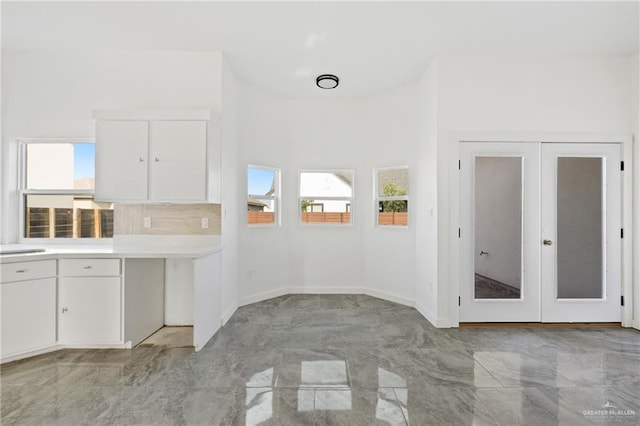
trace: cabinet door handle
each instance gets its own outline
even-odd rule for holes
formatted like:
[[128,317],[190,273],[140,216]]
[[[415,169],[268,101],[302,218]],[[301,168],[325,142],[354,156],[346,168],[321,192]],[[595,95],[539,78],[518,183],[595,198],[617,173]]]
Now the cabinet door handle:
[[159,162],[160,161],[158,157],[155,157],[155,162]]
[[65,307],[63,307],[61,311],[63,313],[65,313],[69,310]]
[[23,273],[28,272],[29,269],[19,269],[21,270],[16,270],[16,273]]
[[92,266],[90,265],[86,266],[84,266],[83,269],[87,270],[92,269]]
[[139,161],[141,163],[145,161],[142,157],[141,158],[140,156]]

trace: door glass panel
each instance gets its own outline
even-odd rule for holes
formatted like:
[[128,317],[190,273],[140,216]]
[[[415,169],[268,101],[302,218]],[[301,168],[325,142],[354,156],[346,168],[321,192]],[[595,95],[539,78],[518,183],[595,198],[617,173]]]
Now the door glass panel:
[[557,298],[603,298],[603,272],[602,268],[603,258],[603,165],[602,158],[561,157],[557,158]]
[[475,275],[474,298],[479,299],[521,299],[522,277],[522,173],[523,157],[475,157],[475,250],[474,255]]

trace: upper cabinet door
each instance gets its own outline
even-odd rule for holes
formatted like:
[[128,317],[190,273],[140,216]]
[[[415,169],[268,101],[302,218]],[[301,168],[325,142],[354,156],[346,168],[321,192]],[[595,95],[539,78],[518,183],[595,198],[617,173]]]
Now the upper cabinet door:
[[146,200],[148,196],[147,190],[148,170],[148,149],[149,123],[145,121],[137,121],[99,120],[96,124],[96,163],[95,200],[100,201],[109,201]]
[[207,123],[203,121],[151,121],[150,126],[150,133],[149,196],[150,200],[165,201],[194,201],[207,200]]

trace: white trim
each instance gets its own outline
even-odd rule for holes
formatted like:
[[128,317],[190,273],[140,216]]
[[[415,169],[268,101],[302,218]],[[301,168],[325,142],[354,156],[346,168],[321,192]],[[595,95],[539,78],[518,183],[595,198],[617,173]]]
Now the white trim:
[[386,292],[374,289],[366,288],[362,288],[363,294],[373,297],[385,300],[406,306],[411,307],[416,307],[416,303],[414,300],[399,296],[394,295]]
[[317,295],[326,294],[342,294],[346,295],[351,294],[365,294],[365,289],[360,287],[290,287],[288,290],[288,294],[319,294]]
[[151,121],[162,120],[180,120],[209,121],[212,116],[210,110],[201,110],[197,109],[191,110],[161,110],[157,109],[147,110],[116,110],[100,109],[92,111],[92,118],[96,120],[147,120]]
[[398,296],[378,290],[361,287],[291,287],[289,288],[282,288],[245,297],[240,300],[239,307],[244,306],[274,298],[292,294],[361,294],[366,295],[406,306],[415,308],[430,324],[437,328],[448,328],[457,326],[448,318],[438,318],[419,303],[406,297]]
[[2,364],[27,358],[66,349],[132,349],[132,341],[128,341],[123,343],[107,344],[58,344],[58,343],[18,354],[5,356],[0,359],[0,364]]
[[[451,320],[455,327],[459,325],[459,315],[458,296],[460,291],[459,284],[459,241],[458,236],[459,216],[458,212],[460,202],[458,165],[459,153],[459,144],[466,142],[534,142],[557,143],[620,143],[625,163],[625,172],[623,178],[623,224],[627,237],[623,238],[622,259],[624,260],[622,272],[622,294],[632,299],[640,293],[640,283],[633,284],[632,278],[633,270],[632,250],[631,246],[633,238],[632,201],[632,173],[627,173],[632,170],[632,150],[630,146],[633,139],[631,135],[618,133],[593,134],[577,133],[541,133],[517,132],[513,133],[495,132],[451,132],[447,137],[449,148],[448,186],[449,202],[449,221],[446,231],[449,235],[449,251],[440,253],[440,259],[448,272],[449,293],[448,306],[452,316]],[[622,308],[622,326],[630,327],[629,318],[633,311],[633,300],[628,300]],[[640,323],[640,319],[635,319],[635,323]]]
[[237,303],[233,303],[232,305],[228,307],[222,315],[221,320],[221,327],[225,325],[233,315],[236,311],[238,309],[238,305]]
[[265,292],[257,293],[240,299],[238,303],[238,307],[240,307],[259,302],[273,298],[278,297],[289,294],[288,288],[281,288],[279,289],[272,290]]
[[59,350],[64,349],[64,345],[57,344],[53,344],[30,350],[27,352],[23,352],[18,354],[8,355],[5,356],[0,359],[0,363],[4,363],[18,360],[30,357],[47,353]]
[[425,306],[418,302],[415,302],[415,309],[432,325],[437,328],[448,328],[457,327],[458,325],[457,323],[453,324],[448,318],[438,318],[432,311],[428,310]]
[[370,296],[407,306],[414,307],[415,303],[413,300],[381,291],[363,287],[289,287],[256,294],[242,299],[238,305],[243,306],[286,295],[297,294],[335,294],[339,295],[356,294],[361,294]]
[[[622,265],[621,269],[622,277],[622,286],[621,293],[625,298],[625,306],[622,306],[622,327],[632,327],[634,318],[634,296],[637,297],[640,293],[640,281],[635,282],[635,289],[633,280],[634,268],[633,254],[634,227],[640,227],[640,223],[633,223],[633,176],[634,172],[633,157],[633,136],[629,135],[622,142],[620,151],[621,159],[624,163],[625,167],[622,173],[622,226],[624,230],[624,237],[622,240],[622,250],[621,257]],[[640,312],[636,312],[636,322],[640,322]],[[636,220],[640,220],[640,215],[636,214]],[[636,264],[636,268],[640,268],[640,265]],[[640,181],[635,183],[640,186]],[[639,328],[636,324],[635,328]]]
[[83,344],[62,344],[62,349],[131,349],[132,345],[132,341],[128,341],[124,343],[104,344],[90,344],[92,343],[87,344],[81,343]]

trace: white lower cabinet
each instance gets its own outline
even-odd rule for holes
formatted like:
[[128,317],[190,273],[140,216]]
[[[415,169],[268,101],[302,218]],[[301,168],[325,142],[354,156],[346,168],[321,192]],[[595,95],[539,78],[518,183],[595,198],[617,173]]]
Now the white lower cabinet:
[[[60,276],[58,282],[58,343],[65,345],[92,346],[102,346],[122,343],[122,280],[120,274],[120,260],[108,259],[61,259],[59,264]],[[105,274],[119,274],[116,276],[93,276],[92,271],[99,271]],[[66,272],[72,276],[61,276]]]
[[0,284],[1,326],[1,358],[3,359],[29,352],[40,350],[55,345],[56,341],[56,277],[5,283]]

